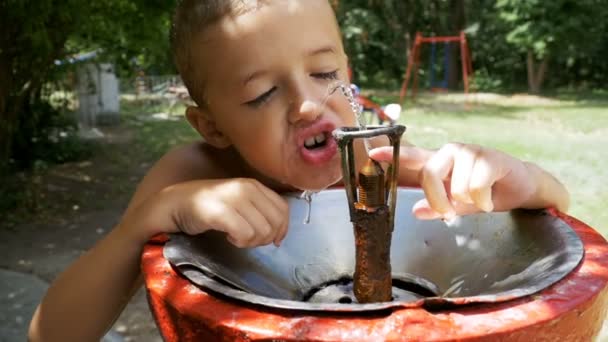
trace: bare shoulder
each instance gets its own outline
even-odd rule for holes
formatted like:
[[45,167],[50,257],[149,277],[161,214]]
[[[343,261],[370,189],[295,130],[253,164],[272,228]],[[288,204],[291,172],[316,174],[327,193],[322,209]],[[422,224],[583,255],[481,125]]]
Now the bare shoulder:
[[238,164],[237,156],[232,149],[227,149],[223,150],[217,149],[203,142],[197,142],[177,147],[166,153],[155,165],[153,169],[158,169],[161,173],[171,175],[179,179],[188,180],[212,178],[222,178],[228,176],[224,174],[227,164]]
[[194,180],[226,178],[238,176],[240,161],[237,153],[231,149],[219,150],[203,142],[197,142],[177,147],[171,150],[158,160],[148,172],[138,186],[129,206],[132,207],[165,188],[176,184]]

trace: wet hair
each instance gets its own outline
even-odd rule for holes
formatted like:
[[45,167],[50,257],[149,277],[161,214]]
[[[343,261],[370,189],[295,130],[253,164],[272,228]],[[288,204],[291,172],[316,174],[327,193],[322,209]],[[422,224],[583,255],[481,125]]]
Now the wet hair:
[[205,104],[203,93],[204,93],[202,81],[200,79],[200,72],[197,73],[195,66],[195,59],[193,55],[193,41],[207,28],[221,19],[228,15],[237,15],[250,10],[254,9],[267,2],[264,0],[179,0],[173,18],[170,37],[174,61],[178,71],[193,100],[201,107]]

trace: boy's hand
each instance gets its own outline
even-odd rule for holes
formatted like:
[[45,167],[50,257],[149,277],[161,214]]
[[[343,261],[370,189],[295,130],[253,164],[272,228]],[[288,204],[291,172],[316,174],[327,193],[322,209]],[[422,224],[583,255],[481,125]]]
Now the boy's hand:
[[[436,152],[416,147],[402,146],[400,152],[400,183],[421,186],[427,198],[416,203],[413,209],[414,214],[420,219],[451,218],[457,215],[462,215],[482,211],[502,211],[520,207],[534,206],[532,199],[537,192],[538,184],[538,177],[530,165],[499,151],[478,146],[453,143],[444,146]],[[370,151],[370,157],[378,161],[390,162],[392,158],[392,147],[382,147]],[[415,178],[406,180],[404,177]]]
[[142,207],[136,210],[135,216],[141,218],[146,214],[145,223],[130,220],[140,226],[152,227],[165,233],[182,232],[191,235],[199,234],[211,229],[225,232],[229,241],[236,246],[241,248],[265,245],[272,243],[278,246],[285,236],[287,232],[289,213],[287,202],[275,192],[266,187],[256,180],[240,178],[240,179],[205,180],[188,182],[175,185],[163,190],[150,201],[142,202]]

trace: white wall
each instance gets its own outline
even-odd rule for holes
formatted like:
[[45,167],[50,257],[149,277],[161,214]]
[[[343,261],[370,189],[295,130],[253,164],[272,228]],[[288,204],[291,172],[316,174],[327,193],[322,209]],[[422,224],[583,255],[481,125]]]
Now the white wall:
[[119,98],[119,89],[118,80],[115,75],[112,64],[104,64],[86,63],[78,68],[77,75],[77,91],[79,103],[78,118],[80,126],[85,129],[89,129],[101,124],[110,124],[119,122],[120,103]]

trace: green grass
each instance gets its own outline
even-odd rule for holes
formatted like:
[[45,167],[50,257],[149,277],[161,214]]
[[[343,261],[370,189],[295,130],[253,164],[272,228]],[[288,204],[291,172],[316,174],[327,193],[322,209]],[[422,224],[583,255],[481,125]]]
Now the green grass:
[[571,207],[569,213],[599,230],[604,236],[608,236],[608,211],[604,210],[604,205],[608,203],[608,192],[605,187],[608,182],[608,105],[607,97],[596,97],[591,100],[571,96],[554,99],[547,103],[541,99],[540,104],[503,100],[507,105],[501,104],[501,100],[483,104],[470,104],[470,108],[465,109],[462,100],[451,101],[449,96],[424,97],[415,103],[406,103],[400,122],[408,127],[406,134],[408,140],[418,146],[437,148],[448,142],[474,143],[502,150],[524,160],[533,161],[558,177],[566,186],[571,194]]
[[171,109],[170,120],[162,120],[154,119],[153,115],[160,113],[169,113],[169,104],[165,101],[149,101],[123,100],[121,103],[121,113],[127,126],[135,132],[135,144],[137,148],[137,153],[142,154],[147,160],[155,160],[159,158],[172,148],[201,138],[197,132],[187,123],[183,114],[186,111],[184,105],[180,104]]

